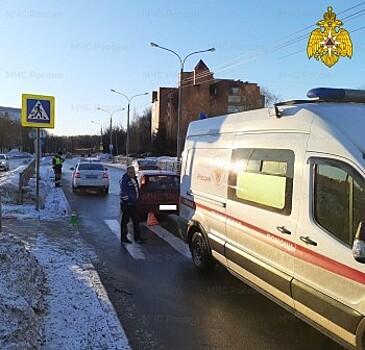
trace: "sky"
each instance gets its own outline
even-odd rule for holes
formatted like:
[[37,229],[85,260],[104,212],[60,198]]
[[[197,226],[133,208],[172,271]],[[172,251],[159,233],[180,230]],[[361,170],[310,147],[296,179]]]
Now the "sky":
[[[60,349],[69,350],[106,349],[131,350],[125,332],[90,260],[96,258],[95,252],[86,247],[79,235],[76,227],[72,228],[69,221],[70,207],[61,188],[55,188],[52,177],[51,158],[43,158],[40,169],[41,181],[40,195],[45,203],[45,208],[36,212],[34,203],[15,206],[14,201],[16,197],[20,171],[26,166],[14,167],[4,176],[0,177],[0,186],[2,194],[2,216],[10,220],[2,221],[2,231],[0,237],[0,273],[2,277],[0,283],[0,348],[4,350],[16,349],[38,349],[47,350]],[[29,188],[35,191],[35,184],[32,178]],[[40,218],[42,224],[38,224],[34,218]]]
[[[73,1],[69,0],[51,1],[1,0],[0,17],[0,44],[1,50],[0,81],[0,106],[21,108],[21,94],[35,94],[55,97],[55,128],[48,131],[56,135],[74,135],[99,134],[101,127],[107,127],[112,112],[113,125],[120,125],[126,128],[127,112],[119,110],[127,107],[127,98],[130,98],[131,120],[150,106],[152,92],[159,87],[177,86],[180,63],[177,56],[170,52],[149,46],[151,41],[176,52],[182,59],[193,52],[215,47],[216,51],[189,56],[184,63],[184,71],[192,71],[199,59],[203,59],[216,78],[240,80],[258,84],[284,100],[305,99],[309,89],[322,86],[358,89],[365,89],[365,28],[364,23],[365,1],[315,0],[289,2],[285,0],[265,0],[257,1],[239,0],[221,1],[205,0],[166,1],[86,0]],[[338,63],[330,68],[313,58],[307,59],[306,48],[310,34],[327,9],[331,5],[338,18],[343,21],[343,26],[350,34],[353,46],[353,58],[341,57]],[[127,96],[111,93],[112,88]],[[135,96],[147,92],[146,96]],[[98,106],[107,111],[98,110]]]

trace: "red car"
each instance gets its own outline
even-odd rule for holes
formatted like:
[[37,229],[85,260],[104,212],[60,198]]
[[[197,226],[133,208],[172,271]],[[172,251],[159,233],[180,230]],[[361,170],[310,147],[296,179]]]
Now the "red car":
[[140,192],[139,205],[138,205],[140,217],[145,217],[150,212],[157,214],[178,214],[179,198],[180,178],[178,174],[172,171],[160,170],[141,170],[136,173],[140,188]]

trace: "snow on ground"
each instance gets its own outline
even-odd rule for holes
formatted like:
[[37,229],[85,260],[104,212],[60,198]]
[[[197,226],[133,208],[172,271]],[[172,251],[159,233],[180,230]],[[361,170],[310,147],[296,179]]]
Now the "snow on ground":
[[69,217],[70,211],[67,201],[61,188],[54,188],[52,180],[52,171],[49,159],[46,159],[41,167],[40,195],[43,209],[36,211],[34,202],[35,180],[31,179],[24,205],[16,205],[18,178],[20,168],[11,170],[7,176],[0,177],[0,188],[3,216],[0,240],[0,350],[18,350],[38,349],[45,350],[130,349],[123,329],[118,320],[114,310],[91,262],[91,257],[95,258],[93,250],[85,245],[80,238],[76,228],[70,225]]

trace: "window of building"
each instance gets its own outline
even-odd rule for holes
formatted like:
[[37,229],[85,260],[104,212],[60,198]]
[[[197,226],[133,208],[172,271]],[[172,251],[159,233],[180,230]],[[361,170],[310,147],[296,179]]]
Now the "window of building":
[[210,95],[217,95],[218,91],[217,90],[217,86],[216,84],[212,84],[211,86],[210,84]]
[[227,108],[227,112],[230,113],[234,113],[244,111],[246,110],[246,107],[244,106],[228,105]]
[[292,204],[292,187],[294,171],[294,152],[290,150],[256,149],[236,149],[233,151],[232,168],[229,175],[228,198],[237,201],[287,215],[290,215]]
[[312,161],[314,176],[313,202],[314,214],[314,218],[316,222],[342,242],[351,246],[357,229],[360,222],[365,220],[365,184],[364,180],[353,168],[342,162],[330,160],[318,159]]
[[241,101],[241,97],[239,96],[235,96],[229,95],[228,98],[228,102],[231,103],[240,103]]
[[235,95],[239,94],[240,90],[240,89],[236,87],[232,87],[232,94]]

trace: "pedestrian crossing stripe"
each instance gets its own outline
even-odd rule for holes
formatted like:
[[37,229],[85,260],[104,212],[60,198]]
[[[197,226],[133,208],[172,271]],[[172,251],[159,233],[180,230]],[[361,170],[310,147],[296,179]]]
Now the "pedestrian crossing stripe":
[[49,96],[26,94],[22,94],[22,126],[29,127],[50,128],[54,128],[54,122],[55,100],[54,96]]
[[[132,244],[130,245],[125,245],[125,247],[128,252],[134,259],[139,260],[143,260],[145,259],[145,255],[141,246],[136,244]],[[117,237],[120,242],[120,224],[117,220],[113,219],[114,220],[104,220],[105,223],[110,229]],[[132,228],[131,223],[128,223],[128,229],[131,230]],[[133,240],[133,236],[129,238]]]
[[[188,247],[188,245],[171,233],[163,228],[159,225],[156,225],[152,227],[147,226],[149,230],[167,243],[175,250],[183,256],[191,260],[191,253]],[[124,246],[127,251],[131,256],[133,258],[137,260],[142,260],[146,259],[148,244],[142,246],[133,242],[133,244],[124,244]],[[104,222],[117,237],[120,242],[120,224],[118,220],[112,219],[110,220],[104,220]],[[131,231],[134,230],[130,222],[127,230]],[[133,235],[127,237],[133,241]]]

